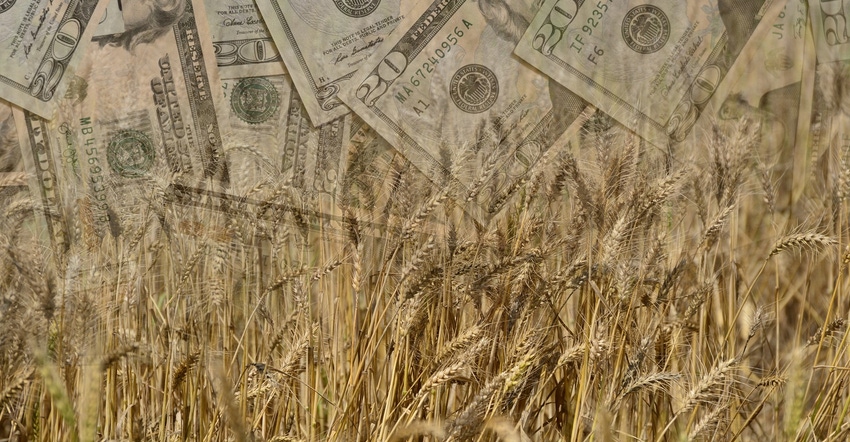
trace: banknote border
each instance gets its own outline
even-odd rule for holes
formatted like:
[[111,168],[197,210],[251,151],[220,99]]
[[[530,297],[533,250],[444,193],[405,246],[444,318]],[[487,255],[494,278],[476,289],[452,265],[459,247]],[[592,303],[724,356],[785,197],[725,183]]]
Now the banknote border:
[[[192,0],[186,2],[185,9],[185,15],[172,27],[185,83],[194,86],[186,91],[190,109],[195,118],[193,118],[195,135],[201,150],[201,159],[206,177],[212,177],[220,172],[221,144],[223,137],[215,103],[214,96],[219,91],[214,91],[213,87],[220,88],[216,62],[212,61],[213,70],[209,72],[205,61],[199,62],[196,67],[186,61],[193,59],[192,49],[187,37],[190,31],[197,49],[203,60],[210,56],[215,56],[211,41],[207,43],[200,37],[199,26],[207,26],[206,15],[203,2],[198,2],[201,6],[200,14],[202,19],[198,19],[198,13]],[[202,97],[199,91],[204,88],[199,86],[197,79],[200,75],[206,83],[206,97]],[[215,136],[216,144],[210,140],[210,135]],[[207,48],[213,49],[212,54],[205,53]],[[222,179],[228,175],[224,173]]]
[[356,69],[343,76],[328,82],[322,86],[321,91],[327,90],[331,92],[328,95],[320,94],[320,90],[315,81],[304,59],[303,54],[298,45],[278,2],[273,0],[270,3],[281,24],[290,46],[295,54],[302,72],[307,79],[313,93],[313,97],[317,100],[320,109],[324,111],[330,111],[344,104],[338,96],[341,89],[338,84],[344,81],[351,79],[356,71]]
[[640,116],[642,120],[649,122],[655,128],[659,130],[665,130],[666,125],[659,124],[650,117],[634,107],[604,87],[595,82],[593,79],[585,75],[571,66],[565,61],[551,54],[548,55],[540,53],[569,72],[587,85],[597,90],[610,99],[616,104]]
[[[68,72],[71,66],[76,64],[82,59],[81,49],[89,44],[94,28],[88,25],[93,15],[103,11],[106,6],[106,1],[99,0],[95,7],[90,9],[92,15],[86,16],[80,11],[81,0],[71,0],[62,18],[57,26],[57,31],[63,27],[65,23],[73,19],[79,21],[81,31],[78,43],[71,54],[62,62],[54,59],[54,63],[62,63],[64,73]],[[68,82],[67,78],[61,78],[50,97],[46,100],[31,94],[30,90],[34,78],[28,86],[22,85],[4,75],[0,75],[0,81],[14,89],[25,94],[29,97],[46,104],[50,102],[57,93],[62,93]],[[53,48],[56,36],[54,35],[42,58],[36,66],[36,73],[48,57],[53,59]],[[11,97],[5,97],[11,101],[22,106],[24,104],[11,100]],[[27,109],[35,113],[35,109]]]
[[[32,160],[32,170],[36,173],[30,178],[36,181],[37,198],[41,201],[40,207],[43,211],[44,220],[52,246],[57,247],[67,247],[67,233],[61,220],[61,211],[64,204],[62,192],[54,191],[52,199],[48,194],[48,189],[42,184],[49,181],[55,186],[59,181],[57,175],[56,160],[53,156],[50,140],[47,136],[46,120],[35,113],[22,108],[23,121],[15,124],[23,124],[26,128],[29,146],[29,153],[22,146],[23,156],[31,155],[25,162]],[[43,150],[45,154],[43,161],[39,159],[39,150]],[[35,136],[40,136],[42,142],[37,142]],[[33,130],[36,125],[38,130]]]
[[[568,64],[553,53],[548,54],[532,48],[530,44],[524,44],[533,33],[531,25],[521,40],[514,53],[529,64],[533,64],[534,59],[540,57],[547,59],[570,73],[573,78],[593,90],[589,94],[584,92],[587,88],[577,88],[583,91],[581,95],[585,100],[599,94],[611,100],[611,106],[602,106],[598,109],[610,114],[633,130],[640,132],[639,127],[622,120],[622,113],[623,109],[650,126],[654,134],[646,139],[651,143],[655,144],[665,140],[669,143],[672,139],[667,131],[667,127],[675,112],[685,100],[690,100],[692,104],[698,111],[697,119],[700,118],[705,108],[711,100],[698,104],[689,99],[689,92],[700,75],[696,74],[687,87],[686,92],[673,108],[671,113],[663,124],[659,123],[649,116],[637,109]],[[728,42],[728,31],[724,30],[706,60],[711,60],[715,59]],[[564,77],[542,63],[537,63],[542,65],[537,68],[569,89],[574,89]],[[734,64],[734,61],[718,81],[718,88],[726,81]],[[700,68],[700,73],[708,66],[705,62]],[[740,61],[736,57],[735,62]],[[540,13],[545,9],[541,8]]]

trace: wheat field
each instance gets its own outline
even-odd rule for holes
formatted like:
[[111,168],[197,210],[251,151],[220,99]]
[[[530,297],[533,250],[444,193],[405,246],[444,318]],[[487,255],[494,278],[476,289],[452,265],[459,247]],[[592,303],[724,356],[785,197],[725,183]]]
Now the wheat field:
[[568,144],[555,146],[526,173],[509,181],[510,197],[500,198],[493,218],[483,223],[466,216],[463,203],[483,197],[492,168],[481,169],[480,187],[461,194],[449,183],[433,184],[376,138],[352,145],[342,198],[325,204],[334,217],[316,217],[286,181],[244,190],[258,204],[239,206],[229,213],[175,203],[166,178],[150,180],[138,218],[98,241],[84,223],[68,221],[67,229],[80,239],[65,251],[43,245],[35,205],[25,193],[10,196],[0,209],[0,441],[514,441],[846,440],[850,435],[850,356],[845,332],[848,310],[850,151],[811,152],[793,160],[764,151],[755,121],[742,121],[732,130],[703,134],[678,152],[660,152],[605,118],[596,116]]

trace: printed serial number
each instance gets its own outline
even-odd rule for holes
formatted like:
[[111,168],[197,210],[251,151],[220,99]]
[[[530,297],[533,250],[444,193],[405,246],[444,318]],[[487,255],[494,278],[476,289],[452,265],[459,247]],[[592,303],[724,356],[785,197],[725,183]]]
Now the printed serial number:
[[[387,54],[379,64],[374,68],[372,72],[355,90],[355,96],[369,107],[374,106],[377,100],[388,91],[390,86],[406,71],[409,66],[408,54],[402,51],[394,50]],[[433,54],[437,57],[444,57],[447,53],[465,33],[461,26],[456,26],[446,39]],[[412,76],[411,80],[417,75],[422,75],[413,86],[421,84],[421,79],[427,78],[427,74],[433,72],[433,66],[440,60],[434,57],[427,62]],[[467,20],[462,20],[463,27],[468,29],[474,25]],[[406,90],[407,86],[402,85]]]
[[[608,11],[609,7],[605,2],[599,1],[596,6],[591,12],[591,17],[588,17],[585,25],[583,25],[581,29],[589,36],[592,36],[593,30],[598,27],[599,24],[607,11]],[[608,4],[614,0],[607,0]]]
[[[465,35],[464,30],[458,26],[454,28],[453,32],[448,34],[445,40],[441,43],[439,47],[433,51],[433,55],[429,55],[427,61],[423,62],[422,68],[418,69],[410,79],[410,83],[416,88],[421,84],[421,80],[427,78],[427,74],[433,73],[436,66],[451,50],[452,47],[458,44],[460,38]],[[469,22],[463,19],[463,24],[467,30],[473,25]]]

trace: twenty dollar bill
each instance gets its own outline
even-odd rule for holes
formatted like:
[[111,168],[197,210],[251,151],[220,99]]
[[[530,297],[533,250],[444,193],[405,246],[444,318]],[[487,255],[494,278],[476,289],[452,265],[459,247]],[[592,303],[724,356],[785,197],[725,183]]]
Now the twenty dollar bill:
[[78,1],[64,0],[31,0],[27,1],[1,0],[0,5],[0,76],[0,97],[7,100],[43,117],[50,117],[55,110],[56,97],[64,92],[91,38],[109,0],[82,0]]
[[217,62],[222,75],[279,75],[285,72],[282,59],[253,0],[205,0],[206,11]]
[[[94,40],[67,93],[60,97],[59,109],[54,118],[47,120],[27,111],[17,112],[15,118],[27,168],[34,175],[30,186],[45,215],[53,245],[66,248],[83,243],[87,248],[95,247],[106,237],[117,237],[127,230],[138,230],[152,201],[151,192],[157,188],[164,189],[175,182],[216,189],[226,186],[228,175],[222,152],[223,128],[216,106],[221,102],[222,93],[201,0],[190,0],[172,13],[174,22],[152,39],[135,39],[135,34],[110,35]],[[125,23],[130,22],[125,8]]]
[[[460,185],[459,199],[478,201],[467,208],[476,218],[483,219],[495,213],[506,196],[506,188],[489,185],[476,189],[482,181],[509,182],[527,172],[568,129],[577,129],[585,115],[586,102],[517,59],[504,56],[511,52],[533,13],[531,8],[502,1],[478,2],[466,0],[440,0],[420,3],[417,8],[357,73],[341,97],[353,110],[434,182],[441,183],[447,180]],[[494,175],[508,174],[500,179],[480,175],[489,171]]]
[[744,46],[752,39],[759,39],[765,34],[782,7],[781,1],[700,0],[696,1],[596,0],[546,0],[516,49],[516,54],[639,134],[656,146],[666,146],[669,140],[680,141],[687,135],[729,70],[741,57]]
[[312,121],[317,126],[339,117],[349,112],[337,95],[361,64],[387,37],[398,24],[407,10],[414,4],[414,0],[336,0],[328,2],[272,0],[257,2],[260,10],[279,49],[284,57],[284,61]]

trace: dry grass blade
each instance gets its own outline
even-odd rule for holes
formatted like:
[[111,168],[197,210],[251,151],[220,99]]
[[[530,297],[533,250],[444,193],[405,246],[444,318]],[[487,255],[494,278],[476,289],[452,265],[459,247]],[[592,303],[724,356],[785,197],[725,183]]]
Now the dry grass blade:
[[110,368],[114,364],[124,357],[138,350],[140,346],[136,343],[124,346],[116,350],[111,352],[105,356],[101,362],[101,370],[104,371]]
[[[231,129],[245,132],[245,147],[219,145],[230,175],[221,181],[195,169],[174,176],[164,166],[132,179],[104,166],[105,182],[79,187],[95,169],[88,151],[75,144],[83,180],[70,188],[61,180],[76,178],[70,142],[80,141],[79,118],[70,119],[66,136],[44,136],[45,154],[20,156],[17,131],[25,126],[0,109],[0,178],[23,175],[15,157],[36,168],[28,186],[0,187],[0,385],[0,439],[52,442],[58,440],[347,442],[351,441],[534,442],[577,440],[776,440],[845,438],[850,367],[845,329],[850,298],[849,155],[840,123],[849,106],[850,65],[825,62],[811,69],[818,114],[811,130],[819,155],[793,148],[787,136],[799,84],[761,94],[728,94],[695,136],[659,150],[612,118],[585,102],[555,81],[524,75],[505,83],[523,94],[482,119],[478,130],[453,126],[452,111],[442,116],[440,134],[478,136],[475,145],[437,142],[429,154],[411,158],[354,115],[314,128],[288,77],[227,78],[220,85],[233,99],[282,98],[267,125],[231,118]],[[467,38],[516,39],[490,48],[514,48],[534,14],[522,1],[477,1],[458,28],[436,34],[450,58]],[[129,123],[148,132],[147,113],[101,123],[98,154],[105,162],[111,133]],[[764,25],[805,23],[806,11],[788,7],[779,21],[764,14]],[[441,62],[431,90],[450,90],[451,67]],[[280,144],[250,145],[253,135],[279,137]],[[203,163],[208,156],[183,146],[186,160]],[[363,44],[343,38],[334,50],[359,50]],[[426,111],[456,107],[445,96]],[[755,41],[744,46],[782,54]],[[473,74],[468,93],[482,95]],[[242,13],[217,4],[217,13]],[[819,255],[836,250],[837,261]],[[558,108],[543,115],[540,104]]]

